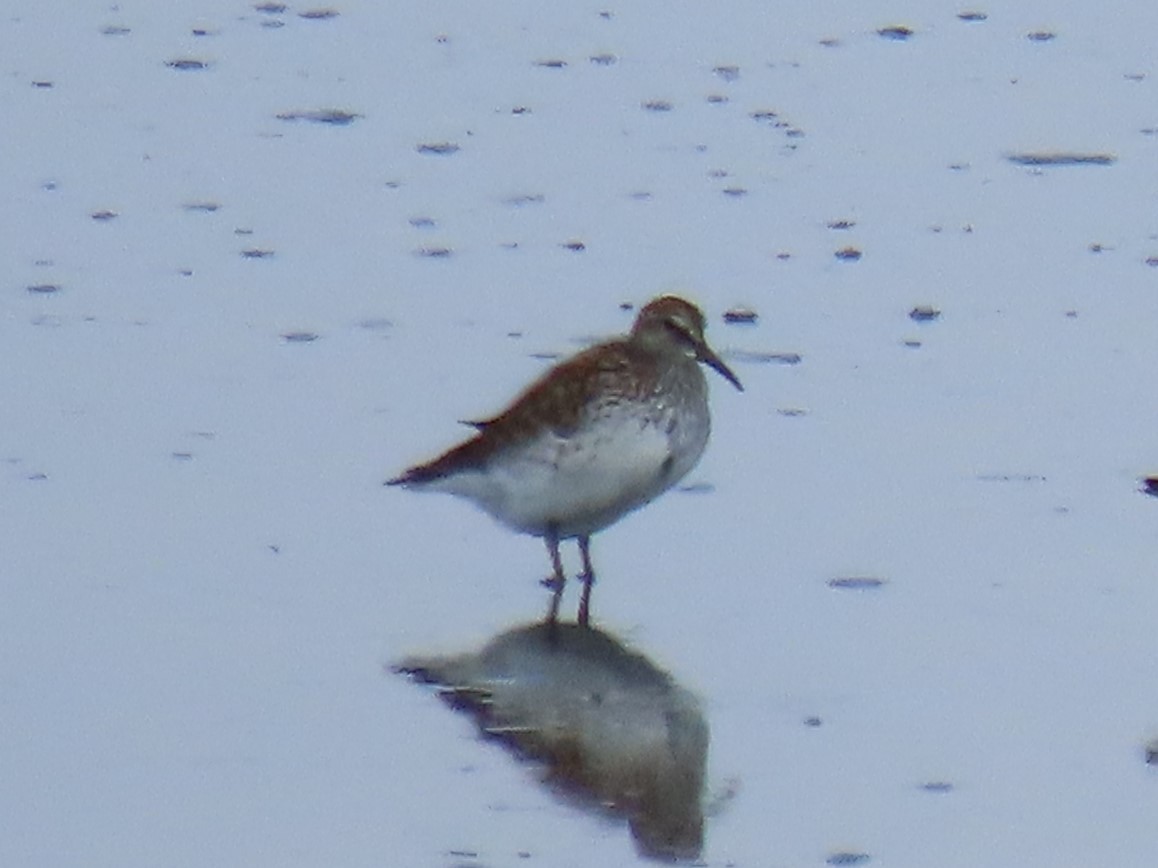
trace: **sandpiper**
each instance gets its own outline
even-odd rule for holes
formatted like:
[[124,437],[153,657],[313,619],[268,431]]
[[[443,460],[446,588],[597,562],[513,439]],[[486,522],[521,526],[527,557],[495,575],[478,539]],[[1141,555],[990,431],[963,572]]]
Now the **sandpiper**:
[[575,537],[582,560],[583,589],[577,622],[587,626],[594,573],[590,556],[590,536],[659,496],[693,469],[707,445],[710,429],[707,383],[698,363],[708,364],[742,392],[741,381],[704,341],[704,314],[685,299],[668,295],[651,300],[639,313],[629,334],[586,349],[545,372],[496,417],[469,424],[478,429],[476,435],[427,463],[415,466],[385,484],[449,493],[471,500],[507,527],[545,539],[554,572],[543,583],[553,591],[547,621],[556,623],[565,580],[558,542]]

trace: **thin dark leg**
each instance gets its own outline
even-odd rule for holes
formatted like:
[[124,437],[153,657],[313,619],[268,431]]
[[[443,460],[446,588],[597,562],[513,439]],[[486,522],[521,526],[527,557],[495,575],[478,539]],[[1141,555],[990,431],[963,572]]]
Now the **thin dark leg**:
[[585,627],[589,625],[589,618],[590,596],[592,587],[595,582],[595,575],[590,558],[590,537],[586,535],[578,537],[578,544],[582,560],[583,573],[578,577],[583,584],[583,589],[578,612],[578,623]]
[[544,537],[552,563],[553,569],[553,575],[543,580],[543,585],[553,591],[551,602],[546,622],[553,627],[557,623],[559,610],[566,579],[559,551],[559,543],[556,531],[551,531]]

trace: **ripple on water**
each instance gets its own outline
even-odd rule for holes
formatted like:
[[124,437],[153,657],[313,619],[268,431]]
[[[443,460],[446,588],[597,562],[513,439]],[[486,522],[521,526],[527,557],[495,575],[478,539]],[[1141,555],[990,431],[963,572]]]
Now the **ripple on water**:
[[1008,161],[1017,165],[1032,167],[1055,166],[1071,166],[1084,165],[1107,166],[1112,165],[1117,162],[1117,157],[1112,154],[1096,152],[1042,151],[1040,152],[1015,152],[1005,155]]
[[862,852],[844,851],[839,851],[830,854],[826,859],[826,864],[834,866],[854,866],[867,864],[871,859],[870,855]]
[[360,114],[336,108],[323,108],[325,109],[291,110],[277,114],[276,118],[283,121],[292,122],[302,121],[333,126],[347,126],[363,116]]
[[415,148],[418,153],[427,155],[444,156],[452,155],[460,150],[460,146],[455,143],[447,141],[429,142],[419,143]]
[[166,66],[172,69],[180,71],[198,71],[207,69],[211,64],[209,61],[196,58],[185,57],[183,58],[176,58],[165,62]]
[[837,577],[828,580],[827,585],[831,588],[841,590],[855,590],[862,591],[879,589],[884,586],[886,580],[878,577],[862,576],[850,576],[848,577]]

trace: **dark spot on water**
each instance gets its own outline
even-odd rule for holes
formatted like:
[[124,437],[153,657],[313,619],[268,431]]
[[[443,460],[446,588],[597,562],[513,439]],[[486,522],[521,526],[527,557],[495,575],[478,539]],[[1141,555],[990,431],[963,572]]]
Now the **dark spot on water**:
[[779,117],[777,112],[769,109],[763,109],[750,112],[749,117],[754,120],[775,125],[780,123]]
[[957,14],[958,19],[965,22],[981,22],[987,20],[988,14],[980,11],[965,11]]
[[438,259],[448,259],[452,254],[452,248],[441,246],[423,246],[414,251],[415,255],[423,258]]
[[1034,167],[1087,165],[1108,166],[1116,163],[1117,157],[1111,154],[1099,153],[1067,152],[1060,151],[1056,152],[1027,152],[1011,153],[1005,156],[1008,161],[1017,165]]
[[209,67],[209,62],[194,58],[179,58],[164,62],[167,67],[180,71],[194,71],[203,70]]
[[776,411],[779,415],[792,418],[793,417],[802,417],[808,415],[808,410],[801,408],[793,408],[780,408]]
[[1149,476],[1141,479],[1141,491],[1149,496],[1158,497],[1158,476]]
[[41,284],[35,284],[25,287],[29,293],[43,295],[54,294],[60,292],[62,287],[58,284],[46,283]]
[[596,65],[603,66],[608,66],[613,65],[618,62],[618,57],[611,53],[606,52],[593,55],[589,58],[589,62]]
[[194,458],[193,453],[189,452],[171,452],[171,458],[180,461],[190,461]]
[[673,110],[674,106],[670,101],[659,99],[654,99],[642,102],[642,108],[647,111],[656,112],[669,112]]
[[553,69],[562,69],[567,66],[567,62],[561,59],[545,59],[535,61],[534,65],[538,67]]
[[240,251],[242,258],[255,260],[272,258],[275,254],[274,250],[259,248],[250,248]]
[[412,227],[421,229],[436,228],[436,221],[432,218],[424,216],[411,217],[408,222]]
[[831,588],[842,590],[875,590],[881,588],[887,581],[879,577],[857,576],[839,577],[828,580],[827,585]]
[[316,333],[308,331],[294,331],[285,333],[280,336],[287,343],[308,343],[316,341],[320,336]]
[[919,340],[910,338],[901,341],[902,345],[903,346],[910,349],[917,349],[921,347],[923,343]]
[[265,14],[280,14],[285,12],[288,8],[287,4],[279,2],[260,2],[253,5],[255,11]]
[[927,792],[934,793],[948,793],[953,791],[954,785],[949,781],[938,781],[925,782],[920,785],[920,789]]
[[818,716],[809,716],[803,719],[803,723],[806,727],[815,728],[822,726],[822,719]]
[[819,43],[822,47],[831,48],[841,47],[842,43],[840,39],[835,37],[827,37],[819,40]]
[[841,851],[830,854],[826,859],[826,864],[834,866],[849,866],[862,865],[868,863],[871,859],[869,854],[861,852]]
[[435,142],[421,143],[416,146],[416,151],[421,154],[441,156],[445,156],[453,154],[459,151],[460,147],[455,143],[445,141],[441,142]]
[[629,198],[635,201],[645,202],[652,200],[653,194],[648,191],[636,191],[629,194]]
[[834,254],[835,258],[841,261],[857,261],[862,258],[863,254],[861,250],[851,246],[837,250]]
[[261,22],[262,27],[269,30],[281,28],[285,26],[285,22],[280,19],[268,19]]
[[856,226],[856,221],[849,219],[838,219],[836,220],[832,220],[826,223],[826,228],[833,230],[850,230]]
[[237,236],[242,236],[246,237],[254,235],[254,230],[250,228],[239,227],[234,229],[234,234]]
[[47,474],[43,472],[33,472],[25,477],[27,481],[45,481],[49,478]]
[[881,28],[877,31],[878,35],[884,38],[895,41],[905,41],[912,37],[914,32],[911,28],[903,25],[894,25]]
[[720,65],[713,68],[712,72],[718,77],[727,82],[733,82],[739,79],[740,75],[740,70],[738,66],[734,65]]
[[303,121],[334,126],[346,126],[363,116],[359,114],[339,109],[329,108],[331,109],[295,110],[280,113],[275,116],[277,119],[289,122]]
[[103,209],[92,212],[89,217],[95,221],[102,222],[110,221],[119,216],[117,212],[106,209]]
[[1046,42],[1051,41],[1056,38],[1056,33],[1042,30],[1044,31],[1034,31],[1027,34],[1026,38],[1031,41],[1038,42]]
[[532,112],[530,107],[520,105],[515,107],[511,109],[511,114],[516,115],[520,115],[531,114]]
[[1144,261],[1147,266],[1154,267],[1158,267],[1158,256],[1148,256]]
[[205,28],[193,28],[191,32],[194,37],[206,37],[216,35],[216,32]]
[[735,307],[724,312],[723,317],[724,322],[728,324],[755,324],[758,320],[758,313],[754,310],[744,307]]
[[689,494],[708,494],[715,491],[715,486],[709,483],[703,482],[697,482],[681,486],[677,490],[682,493]]
[[586,249],[586,245],[583,241],[577,240],[571,240],[566,242],[561,243],[560,246],[573,252],[584,252]]
[[733,198],[739,198],[747,195],[749,191],[745,188],[736,186],[730,186],[723,189],[722,193],[726,196]]
[[183,210],[190,212],[213,213],[220,209],[220,204],[212,201],[196,201],[185,203],[181,206]]
[[121,25],[107,25],[101,29],[102,35],[111,36],[120,36],[129,34],[131,32],[131,28]]
[[729,98],[727,96],[719,94],[711,94],[706,97],[706,101],[710,104],[717,105],[725,104],[729,102]]
[[517,194],[510,196],[503,200],[504,204],[515,207],[521,207],[534,204],[542,204],[545,200],[545,195],[541,193],[533,194]]
[[940,318],[941,311],[929,305],[916,305],[909,313],[909,318],[917,322],[930,322]]
[[338,17],[340,13],[336,10],[331,8],[318,8],[320,9],[306,10],[298,13],[298,17],[307,20],[326,20]]
[[54,87],[54,82],[46,80],[35,80],[31,83],[33,88],[42,89],[50,89]]

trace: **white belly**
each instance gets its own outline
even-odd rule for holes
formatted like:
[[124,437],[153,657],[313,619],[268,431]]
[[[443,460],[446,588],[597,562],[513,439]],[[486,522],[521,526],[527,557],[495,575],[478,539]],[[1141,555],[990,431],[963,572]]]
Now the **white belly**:
[[599,419],[597,424],[584,426],[567,438],[548,432],[529,443],[495,456],[483,470],[458,473],[425,486],[471,499],[500,522],[525,533],[543,536],[553,527],[560,538],[589,535],[613,523],[628,512],[646,504],[683,478],[699,460],[708,439],[708,418],[705,414],[666,414],[653,420],[627,413]]

